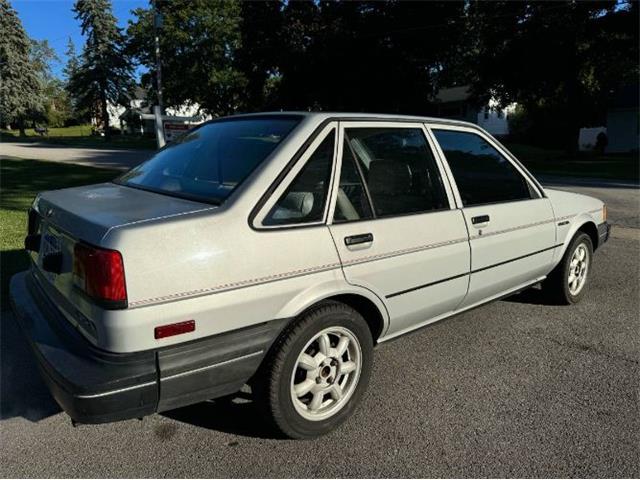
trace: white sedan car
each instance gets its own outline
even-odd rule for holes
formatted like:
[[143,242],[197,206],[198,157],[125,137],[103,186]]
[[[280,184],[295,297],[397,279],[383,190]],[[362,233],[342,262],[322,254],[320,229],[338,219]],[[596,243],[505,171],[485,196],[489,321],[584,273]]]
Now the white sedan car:
[[384,115],[320,113],[275,113],[229,117],[204,123],[111,183],[40,193],[31,208],[25,246],[33,260],[29,271],[14,276],[11,285],[12,303],[54,397],[75,422],[97,423],[134,418],[231,394],[249,384],[268,421],[289,437],[307,438],[328,432],[346,420],[361,399],[371,374],[374,346],[421,327],[540,283],[551,301],[570,304],[580,301],[587,290],[593,252],[609,238],[605,206],[598,199],[544,188],[500,143],[474,124],[439,119]]

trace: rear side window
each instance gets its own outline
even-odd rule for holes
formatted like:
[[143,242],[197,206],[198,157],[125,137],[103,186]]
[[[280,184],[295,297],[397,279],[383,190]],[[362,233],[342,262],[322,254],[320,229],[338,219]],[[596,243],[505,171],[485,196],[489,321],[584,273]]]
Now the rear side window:
[[422,130],[418,128],[354,128],[345,130],[345,142],[343,156],[343,163],[355,159],[367,186],[376,216],[381,217],[431,211],[449,208],[440,173]]
[[360,168],[354,155],[346,139],[345,140],[343,146],[342,162],[340,178],[334,215],[334,222],[338,223],[343,222],[367,219],[372,217],[370,203],[360,173]]
[[300,116],[275,116],[219,121],[205,124],[189,132],[158,152],[150,159],[120,177],[116,182],[125,185],[175,196],[213,203],[222,203],[238,185],[281,143],[300,121]]
[[513,165],[491,145],[476,133],[444,130],[432,130],[446,158],[455,180],[464,206],[469,206],[528,199],[533,198],[527,181]]
[[262,223],[267,226],[273,226],[287,224],[302,224],[322,221],[327,200],[335,146],[335,129],[320,144],[309,158],[304,166],[270,211]]

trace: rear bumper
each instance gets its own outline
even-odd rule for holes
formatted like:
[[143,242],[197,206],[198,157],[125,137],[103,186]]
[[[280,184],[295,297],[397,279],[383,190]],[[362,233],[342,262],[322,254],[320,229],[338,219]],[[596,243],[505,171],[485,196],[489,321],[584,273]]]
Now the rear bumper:
[[145,416],[156,412],[184,406],[238,391],[255,372],[266,352],[285,324],[285,320],[274,321],[196,341],[156,350],[127,354],[114,354],[94,348],[67,320],[43,292],[37,282],[28,271],[14,276],[11,280],[10,291],[11,303],[17,320],[30,344],[45,382],[55,399],[73,420],[83,423],[103,423]]
[[602,246],[605,242],[607,242],[610,236],[611,228],[611,226],[608,222],[604,222],[598,225],[598,231],[599,239],[598,246]]

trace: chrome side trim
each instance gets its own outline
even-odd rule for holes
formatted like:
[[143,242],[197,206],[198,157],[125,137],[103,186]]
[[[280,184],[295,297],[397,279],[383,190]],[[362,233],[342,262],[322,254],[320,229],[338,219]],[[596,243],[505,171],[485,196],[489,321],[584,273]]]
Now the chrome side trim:
[[149,386],[156,385],[155,381],[147,382],[140,384],[128,387],[123,388],[94,394],[82,395],[77,395],[76,398],[86,399],[97,398],[112,395],[145,387]]
[[215,364],[209,365],[167,376],[159,379],[162,382],[168,380],[185,376],[202,371],[226,365],[231,363],[249,358],[263,354],[264,350],[259,351],[255,352],[238,357],[223,361]]
[[[234,358],[225,361],[191,370],[168,376],[160,379],[160,381],[163,381],[181,377],[209,369],[226,365],[231,363],[263,354],[265,350],[262,350]],[[146,382],[141,384],[123,388],[94,394],[78,395],[75,398],[88,399],[98,398],[121,393],[150,386],[155,386],[157,382],[155,380],[150,382]]]

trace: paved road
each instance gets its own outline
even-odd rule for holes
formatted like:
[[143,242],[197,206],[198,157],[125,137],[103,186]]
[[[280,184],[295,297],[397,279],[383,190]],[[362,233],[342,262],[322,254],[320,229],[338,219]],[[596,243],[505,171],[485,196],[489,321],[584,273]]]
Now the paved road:
[[143,150],[117,149],[102,149],[64,146],[60,146],[37,142],[1,142],[0,147],[0,156],[26,158],[99,167],[126,170],[135,166],[150,157],[153,151]]
[[47,392],[12,317],[5,312],[1,317],[0,476],[201,477],[237,476],[258,477],[507,477],[640,477],[640,287],[640,231],[636,229],[638,211],[627,207],[638,203],[638,190],[596,190],[603,198],[609,198],[612,222],[623,226],[596,256],[589,294],[581,304],[571,307],[547,306],[533,290],[438,323],[378,348],[370,388],[355,416],[341,430],[318,440],[302,442],[276,439],[264,430],[251,402],[241,397],[230,404],[209,402],[137,420],[99,426],[83,425],[74,429]]
[[574,178],[546,176],[538,176],[538,178],[545,187],[575,192],[596,197],[604,201],[607,205],[609,214],[609,220],[616,225],[631,228],[640,229],[640,185],[632,181],[624,182],[583,178]]

